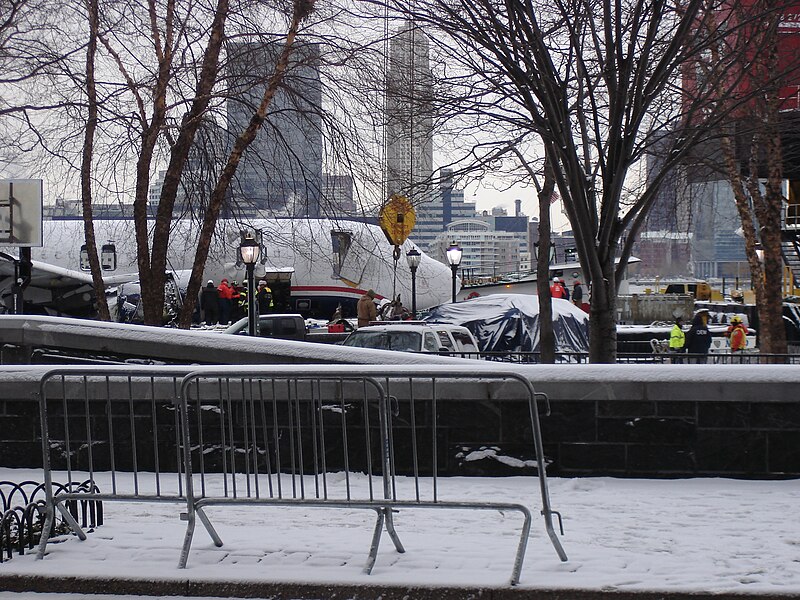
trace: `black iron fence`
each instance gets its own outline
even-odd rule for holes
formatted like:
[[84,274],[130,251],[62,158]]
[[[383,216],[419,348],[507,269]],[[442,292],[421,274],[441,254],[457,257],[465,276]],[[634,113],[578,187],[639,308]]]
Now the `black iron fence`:
[[[740,352],[698,354],[654,352],[656,353],[617,353],[616,362],[622,364],[728,364],[771,365],[779,364],[800,365],[800,354],[775,354]],[[428,353],[443,356],[455,356],[463,358],[518,364],[541,364],[541,352],[503,352],[464,352],[454,353],[450,352]],[[574,364],[589,363],[589,352],[555,352],[555,362],[559,364]]]
[[[11,558],[15,552],[21,555],[39,544],[45,526],[47,502],[46,484],[34,481],[13,482],[9,481],[0,481],[0,559],[0,563]],[[64,484],[52,482],[53,496],[68,494],[77,494],[76,498],[65,503],[65,508],[76,522],[80,523],[81,527],[89,530],[103,523],[103,511],[101,502],[89,499],[99,491],[91,481],[71,482]],[[54,520],[46,537],[69,532],[69,527],[61,520]]]

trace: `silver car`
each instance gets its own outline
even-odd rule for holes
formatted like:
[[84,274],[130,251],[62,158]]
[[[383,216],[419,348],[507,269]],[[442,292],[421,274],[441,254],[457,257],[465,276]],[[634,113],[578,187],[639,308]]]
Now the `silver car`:
[[344,346],[412,352],[450,353],[455,354],[479,352],[477,343],[472,333],[466,327],[448,324],[394,323],[385,325],[373,325],[362,327],[350,334],[343,343]]

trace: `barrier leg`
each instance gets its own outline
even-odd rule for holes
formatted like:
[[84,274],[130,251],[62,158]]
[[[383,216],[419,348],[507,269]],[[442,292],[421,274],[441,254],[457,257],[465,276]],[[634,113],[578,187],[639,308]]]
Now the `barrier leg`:
[[548,510],[546,511],[541,511],[545,518],[545,525],[547,533],[561,561],[566,562],[568,558],[553,527],[552,518],[552,511]]
[[46,508],[46,514],[44,523],[42,529],[40,541],[37,554],[37,559],[43,559],[45,555],[47,543],[49,539],[49,535],[54,523],[54,511],[52,506],[48,504]]
[[181,515],[181,518],[187,521],[187,527],[179,560],[178,567],[182,569],[186,567],[193,537],[196,519],[195,518],[195,510],[191,510],[188,512]]
[[396,532],[393,521],[392,509],[388,507],[383,509],[385,517],[385,524],[386,530],[393,542],[398,553],[404,553],[405,550]]
[[216,547],[220,547],[223,546],[223,542],[213,526],[202,508],[196,508],[196,512]]
[[82,541],[86,541],[87,536],[73,516],[65,506],[61,502],[57,502],[56,506],[61,513],[64,519],[68,524],[70,528],[77,536]]
[[380,508],[376,508],[377,518],[370,547],[368,559],[363,571],[365,574],[370,575],[376,561],[380,540],[384,526],[385,516],[384,509]]
[[530,512],[526,509],[522,509],[524,521],[511,576],[510,585],[514,586],[518,584],[520,580],[521,571],[524,559],[531,528],[532,518]]
[[196,522],[195,515],[199,516],[200,520],[217,548],[224,544],[205,513],[202,507],[190,507],[187,513],[182,514],[181,518],[187,521],[187,527],[184,542],[179,560],[178,568],[185,568],[188,561],[188,557],[192,543]]

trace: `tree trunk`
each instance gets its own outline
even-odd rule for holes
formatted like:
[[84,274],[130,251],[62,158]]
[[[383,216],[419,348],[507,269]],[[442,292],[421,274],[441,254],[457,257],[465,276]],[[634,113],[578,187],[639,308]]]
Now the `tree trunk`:
[[550,214],[555,188],[555,174],[553,170],[552,152],[546,148],[544,167],[544,178],[541,188],[538,184],[537,176],[524,155],[520,151],[513,142],[509,148],[518,158],[522,166],[528,173],[538,190],[538,205],[539,215],[537,263],[536,271],[537,275],[537,290],[539,309],[539,342],[540,362],[544,364],[555,364],[555,340],[553,328],[552,309],[552,301],[549,284],[549,273],[551,238],[551,227]]
[[616,362],[616,346],[617,342],[616,321],[616,310],[617,288],[613,251],[603,265],[604,277],[593,279],[591,285],[591,298],[589,323],[590,343],[589,362],[594,363],[607,363],[612,364]]
[[781,212],[783,201],[781,190],[783,175],[783,156],[779,131],[777,126],[778,112],[777,93],[766,101],[766,136],[765,134],[767,180],[763,203],[755,205],[760,209],[755,213],[759,219],[764,260],[763,269],[764,276],[763,295],[759,310],[759,321],[764,318],[761,328],[765,334],[760,340],[762,352],[774,354],[784,354],[788,351],[785,327],[783,320],[783,291],[782,286],[783,260],[781,250]]
[[[755,294],[759,322],[758,337],[759,349],[766,354],[785,354],[787,350],[786,332],[783,320],[781,226],[783,159],[778,121],[781,103],[779,89],[782,84],[782,75],[778,66],[777,41],[780,12],[771,11],[771,2],[762,2],[758,10],[767,11],[755,31],[748,32],[739,39],[739,44],[747,50],[746,58],[740,58],[739,68],[746,72],[749,84],[756,92],[748,100],[733,132],[726,131],[721,140],[727,174],[732,187],[745,241],[745,251]],[[735,150],[735,139],[749,140],[748,173],[745,178]],[[756,246],[760,241],[763,252],[763,262],[757,255]],[[710,58],[717,63],[721,53],[715,49]]]
[[[746,181],[741,174],[731,134],[722,137],[722,146],[729,178],[732,187],[745,241],[745,252],[751,276],[751,281],[755,294],[759,322],[758,337],[759,349],[766,354],[786,354],[787,344],[783,315],[781,235],[780,211],[782,203],[780,188],[782,159],[779,142],[767,131],[766,135],[756,134],[751,138],[750,173]],[[759,158],[761,148],[760,139],[766,139],[767,168],[770,172],[765,190],[762,190],[759,175]],[[756,247],[760,240],[763,252],[763,264],[757,255]]]
[[549,284],[549,271],[551,240],[551,228],[550,213],[555,185],[552,163],[548,154],[545,160],[545,173],[543,186],[538,196],[539,212],[539,235],[537,261],[537,288],[539,308],[539,336],[540,362],[544,364],[555,364],[555,338],[553,328],[553,316],[552,301]]
[[94,146],[94,138],[98,120],[98,108],[95,75],[95,61],[99,20],[97,0],[87,0],[89,28],[89,37],[86,53],[86,90],[88,115],[84,137],[80,175],[82,208],[86,248],[89,260],[97,309],[98,319],[110,322],[110,316],[100,262],[98,256],[96,238],[93,223],[92,198],[92,161]]
[[225,25],[229,12],[229,0],[218,0],[193,101],[190,110],[184,115],[177,138],[170,151],[170,159],[165,175],[160,195],[152,241],[152,251],[150,261],[151,279],[146,302],[153,303],[153,314],[163,314],[164,310],[167,255],[173,211],[183,172],[195,137],[211,99],[213,87],[217,80],[220,50],[225,39]]
[[[155,0],[148,0],[147,4],[150,15],[152,41],[156,52],[158,63],[157,77],[152,90],[152,114],[148,123],[143,100],[139,94],[136,85],[118,59],[118,64],[139,104],[139,118],[142,124],[141,145],[136,165],[136,176],[134,202],[134,224],[137,248],[137,259],[145,324],[163,326],[163,283],[160,291],[155,291],[154,276],[151,266],[148,224],[147,219],[151,168],[155,150],[160,134],[166,122],[167,112],[167,93],[172,75],[175,5],[170,1],[166,3],[165,28],[163,39],[157,27],[157,9]],[[110,45],[105,45],[111,51]]]

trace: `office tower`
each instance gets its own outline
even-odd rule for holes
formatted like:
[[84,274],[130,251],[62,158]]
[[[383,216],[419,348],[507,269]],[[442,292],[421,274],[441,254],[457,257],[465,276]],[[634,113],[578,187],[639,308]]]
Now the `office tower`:
[[430,200],[431,178],[433,170],[432,77],[429,64],[429,42],[420,29],[409,20],[394,36],[390,42],[389,65],[387,76],[386,119],[386,198],[398,193],[407,196],[416,208]]
[[520,267],[520,241],[512,232],[492,230],[492,224],[479,218],[460,219],[449,224],[444,232],[438,234],[432,244],[430,255],[445,263],[446,248],[455,240],[462,249],[461,271],[463,278],[470,279],[477,277],[491,277],[518,271]]
[[463,190],[455,188],[452,169],[440,169],[438,181],[439,187],[436,193],[431,195],[430,201],[416,206],[417,217],[415,226],[410,237],[420,248],[427,252],[434,250],[436,239],[447,227],[450,223],[465,219],[472,219],[475,215],[475,203],[465,201]]
[[333,218],[348,216],[360,216],[357,212],[354,200],[353,187],[353,177],[349,175],[337,175],[325,173],[323,177],[324,181],[322,200],[322,211],[323,215]]
[[[297,43],[290,58],[288,71],[268,110],[267,117],[255,139],[244,154],[229,194],[231,212],[235,214],[256,212],[262,216],[319,216],[321,191],[323,186],[322,165],[322,128],[320,111],[322,96],[319,69],[319,46],[312,43]],[[273,74],[278,55],[284,45],[282,40],[254,43],[238,42],[228,45],[228,72],[231,97],[227,106],[227,121],[230,145],[246,126],[260,103],[269,77]]]

